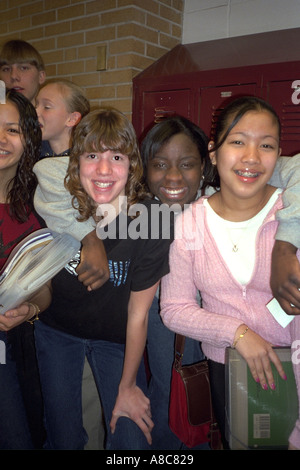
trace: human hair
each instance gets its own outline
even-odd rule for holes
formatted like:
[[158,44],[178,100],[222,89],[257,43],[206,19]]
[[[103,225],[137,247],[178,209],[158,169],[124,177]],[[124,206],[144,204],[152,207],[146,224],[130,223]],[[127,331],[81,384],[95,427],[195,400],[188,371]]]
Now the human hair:
[[143,172],[142,164],[136,136],[133,126],[124,114],[114,108],[99,108],[92,111],[81,120],[74,130],[73,139],[73,146],[71,152],[68,170],[65,180],[65,184],[70,193],[73,197],[72,202],[74,207],[78,209],[80,215],[77,220],[83,221],[96,214],[96,209],[95,203],[86,192],[81,184],[80,177],[80,156],[87,152],[104,152],[108,150],[119,152],[128,156],[130,165],[127,183],[125,187],[125,194],[127,198],[128,207],[140,201],[146,197],[147,193],[142,182]]
[[66,108],[69,113],[78,112],[80,113],[82,117],[83,117],[90,112],[90,104],[82,88],[73,82],[69,80],[65,79],[48,79],[40,88],[40,90],[51,84],[57,85],[58,89],[66,103]]
[[6,91],[6,102],[10,102],[15,105],[19,113],[19,123],[21,140],[23,145],[23,152],[17,166],[16,174],[8,183],[6,200],[9,205],[9,213],[11,217],[21,223],[25,222],[28,218],[33,208],[33,198],[37,183],[37,179],[33,171],[33,166],[39,158],[42,138],[41,130],[35,108],[29,100],[21,94],[13,90]]
[[141,146],[141,153],[144,171],[144,176],[146,180],[147,169],[149,160],[153,159],[163,145],[165,145],[174,136],[181,133],[189,137],[193,142],[197,146],[203,166],[203,181],[209,180],[213,170],[212,167],[208,152],[208,138],[202,129],[186,118],[178,115],[163,120],[152,127],[143,140]]
[[[225,141],[230,132],[245,114],[252,111],[257,112],[267,111],[272,115],[278,127],[278,134],[280,140],[281,130],[281,125],[279,117],[273,107],[267,102],[259,97],[249,96],[244,96],[235,99],[222,109],[219,115],[216,126],[214,136],[214,146],[208,151],[213,152],[219,149]],[[220,181],[216,166],[214,166],[214,173],[210,185],[216,188],[220,188]]]
[[44,61],[39,53],[32,45],[25,41],[18,39],[14,39],[6,42],[2,47],[0,54],[0,66],[12,64],[17,63],[29,63],[34,66],[40,71],[44,71],[45,69]]

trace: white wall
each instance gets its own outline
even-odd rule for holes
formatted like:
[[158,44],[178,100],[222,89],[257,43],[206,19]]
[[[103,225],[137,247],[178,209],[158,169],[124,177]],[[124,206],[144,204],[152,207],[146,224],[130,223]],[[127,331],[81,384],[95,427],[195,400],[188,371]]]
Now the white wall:
[[[259,33],[300,27],[300,0],[185,0],[182,43],[186,44],[211,40]],[[299,47],[299,44],[291,45],[291,47]]]

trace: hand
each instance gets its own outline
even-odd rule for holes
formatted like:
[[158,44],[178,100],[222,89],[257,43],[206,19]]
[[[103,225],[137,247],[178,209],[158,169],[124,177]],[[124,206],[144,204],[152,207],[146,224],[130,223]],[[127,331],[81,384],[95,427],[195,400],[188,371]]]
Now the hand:
[[83,283],[90,291],[100,288],[109,278],[109,271],[107,257],[105,249],[102,240],[97,237],[96,231],[93,231],[86,235],[82,241],[81,257],[81,261],[76,270],[79,281]]
[[300,315],[300,264],[296,254],[297,248],[290,244],[291,243],[276,240],[272,254],[271,278],[270,283],[273,295],[287,314],[294,315]]
[[136,423],[143,432],[150,446],[152,443],[151,432],[153,428],[154,424],[151,418],[150,401],[144,394],[140,388],[136,386],[133,387],[120,390],[112,414],[112,418],[110,424],[111,432],[114,433],[118,418],[122,416],[129,418]]
[[8,331],[33,317],[35,312],[32,309],[29,303],[25,302],[18,307],[7,311],[4,315],[0,315],[0,331]]
[[[280,360],[269,342],[265,340],[260,336],[250,329],[246,333],[236,344],[236,349],[242,356],[246,360],[252,375],[255,381],[261,384],[261,387],[265,390],[269,387],[274,390],[276,385],[274,379],[270,361],[272,361],[282,379],[286,380],[286,376]],[[245,331],[246,325],[241,325],[237,330],[235,336],[235,340]]]

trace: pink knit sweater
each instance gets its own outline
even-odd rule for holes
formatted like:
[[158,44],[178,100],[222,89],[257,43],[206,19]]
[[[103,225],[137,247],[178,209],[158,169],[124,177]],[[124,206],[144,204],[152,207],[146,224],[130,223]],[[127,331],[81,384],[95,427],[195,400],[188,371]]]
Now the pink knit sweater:
[[[175,239],[170,248],[170,273],[161,280],[161,315],[164,323],[171,330],[193,338],[202,342],[203,351],[208,358],[221,363],[225,362],[225,349],[232,345],[237,328],[244,323],[273,345],[282,346],[290,346],[294,340],[300,339],[300,315],[296,317],[286,328],[281,327],[266,308],[266,304],[272,299],[272,293],[270,288],[271,256],[277,225],[275,218],[276,211],[283,207],[281,194],[259,230],[256,242],[256,261],[250,282],[242,287],[232,275],[221,255],[207,225],[205,209],[202,197],[176,219]],[[290,438],[290,442],[300,449],[300,421],[297,420],[295,428]],[[300,383],[300,365],[294,365],[294,369],[299,397]],[[199,307],[196,298],[197,288],[201,294],[203,308]]]

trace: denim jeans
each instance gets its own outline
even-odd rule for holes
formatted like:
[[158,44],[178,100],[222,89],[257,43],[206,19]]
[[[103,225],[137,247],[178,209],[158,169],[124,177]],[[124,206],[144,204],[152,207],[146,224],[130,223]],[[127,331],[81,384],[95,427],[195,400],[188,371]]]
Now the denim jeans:
[[27,418],[18,378],[15,364],[11,357],[11,348],[7,340],[7,336],[5,332],[0,331],[1,351],[3,351],[2,345],[5,345],[5,363],[0,363],[0,450],[30,450],[34,449],[27,420]]
[[[152,435],[153,444],[151,449],[160,450],[172,450],[187,449],[179,439],[171,431],[168,424],[170,387],[172,370],[172,366],[174,359],[174,348],[175,334],[164,325],[159,314],[159,302],[156,296],[149,311],[147,346],[148,359],[151,375],[149,388],[151,405],[152,417],[154,424]],[[201,350],[199,342],[186,337],[183,359],[183,364],[191,364],[202,360],[204,356]],[[202,447],[207,449],[207,444]]]
[[[98,340],[89,340],[76,337],[54,329],[39,321],[36,325],[35,331],[37,354],[45,409],[46,449],[52,449],[79,450],[83,449],[87,441],[87,435],[83,427],[81,389],[82,391],[82,378],[85,356],[88,360],[94,375],[98,391],[101,398],[106,429],[106,450],[130,450],[149,449],[145,436],[136,424],[128,418],[122,417],[118,419],[114,435],[110,431],[109,425],[118,392],[118,388],[122,373],[124,357],[124,345]],[[146,394],[147,388],[144,364],[142,360],[137,379],[137,384]]]

